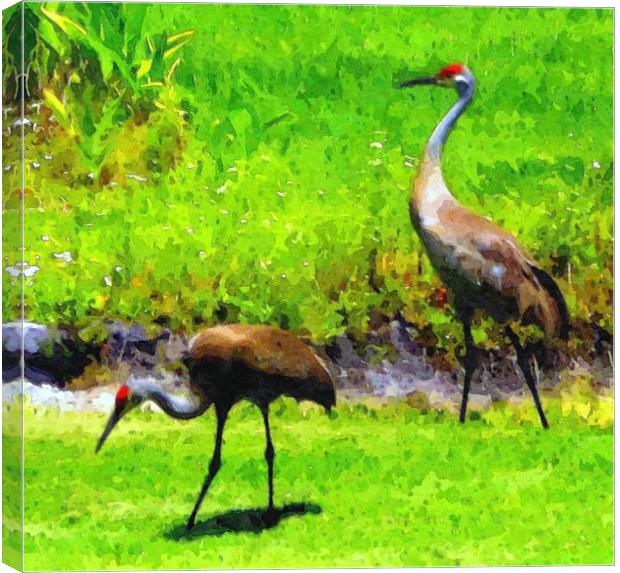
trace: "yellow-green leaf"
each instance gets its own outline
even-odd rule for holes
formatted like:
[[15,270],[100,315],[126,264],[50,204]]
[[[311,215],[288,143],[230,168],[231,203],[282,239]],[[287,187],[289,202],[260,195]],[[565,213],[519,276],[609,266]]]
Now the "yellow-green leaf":
[[190,41],[187,39],[174,46],[170,48],[164,52],[164,59],[166,59],[171,56],[179,50],[186,44]]
[[43,14],[53,22],[59,26],[65,33],[69,33],[71,26],[86,37],[87,33],[85,29],[77,23],[69,18],[56,12],[47,9],[43,7],[39,8]]
[[176,68],[180,62],[182,57],[178,57],[172,65],[169,71],[166,76],[166,82],[169,84]]
[[62,102],[52,91],[47,88],[43,89],[44,96],[44,100],[46,104],[54,113],[61,123],[68,121],[68,114],[66,108]]
[[181,39],[186,37],[191,36],[195,33],[194,30],[187,30],[187,31],[176,34],[168,37],[167,40],[167,44],[171,44]]
[[146,59],[141,61],[140,65],[136,73],[137,78],[139,79],[149,72],[151,68],[153,63],[153,59]]

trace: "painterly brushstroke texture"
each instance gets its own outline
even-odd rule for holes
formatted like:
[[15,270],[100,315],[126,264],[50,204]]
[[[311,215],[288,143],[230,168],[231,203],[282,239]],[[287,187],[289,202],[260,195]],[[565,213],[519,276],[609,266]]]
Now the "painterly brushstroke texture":
[[[39,3],[25,2],[22,21],[19,6],[3,12],[3,544],[5,561],[35,570],[561,564],[610,563],[613,559],[613,165],[612,48],[613,12],[599,9],[550,9]],[[435,271],[408,215],[411,181],[422,165],[424,143],[455,97],[449,90],[405,91],[397,87],[409,78],[457,72],[456,61],[468,65],[478,82],[475,98],[443,149],[442,176],[459,202],[509,232],[536,263],[533,283],[562,292],[570,318],[570,340],[548,345],[541,330],[561,330],[563,319],[518,328],[551,429],[544,432],[524,386],[515,355],[493,319],[475,315],[470,339],[478,347],[479,375],[472,377],[466,426],[458,423],[463,378],[462,333],[449,287]],[[211,409],[197,420],[170,420],[148,401],[127,414],[98,456],[93,451],[111,409],[125,408],[136,389],[155,388],[175,397],[169,411],[188,413],[203,405],[191,391],[198,367],[186,360],[193,350],[199,362],[217,355],[225,384],[239,367],[309,384],[331,371],[339,402],[328,418],[316,404],[270,395],[270,431],[277,448],[274,507],[266,503],[272,456],[265,451],[265,426],[253,405],[231,407],[219,471],[193,529],[185,526],[215,445]],[[21,521],[21,333],[25,353],[24,530]],[[23,22],[26,71],[21,74],[19,30]],[[329,407],[332,400],[305,391],[302,396]],[[279,332],[287,330],[262,346],[260,332]],[[22,199],[25,207],[24,249],[20,247]],[[20,159],[23,130],[25,151],[23,186]]]

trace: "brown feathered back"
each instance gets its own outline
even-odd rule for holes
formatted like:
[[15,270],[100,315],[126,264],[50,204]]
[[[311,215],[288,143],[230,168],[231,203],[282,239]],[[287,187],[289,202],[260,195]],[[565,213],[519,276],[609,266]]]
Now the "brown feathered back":
[[326,366],[313,350],[294,334],[272,326],[240,324],[218,325],[199,332],[190,342],[191,357],[196,360],[220,360],[224,362],[241,361],[250,367],[266,374],[278,375],[302,380],[311,379],[332,385],[332,379]]
[[501,321],[520,319],[526,324],[531,323],[539,325],[548,338],[567,338],[569,318],[567,307],[561,292],[554,280],[537,266],[533,258],[526,252],[512,235],[487,219],[476,214],[458,203],[445,187],[438,168],[432,169],[427,166],[416,180],[411,205],[412,220],[428,252],[431,261],[448,287],[459,297],[461,305],[473,308],[483,307]]
[[484,218],[459,205],[455,206],[448,205],[439,210],[440,220],[443,224],[449,225],[453,236],[457,236],[461,247],[459,263],[473,273],[477,283],[495,291],[495,296],[506,299],[515,298],[519,317],[525,324],[536,324],[543,330],[547,338],[566,338],[569,318],[565,301],[555,281],[544,271],[538,268],[534,260],[518,242],[513,235]]

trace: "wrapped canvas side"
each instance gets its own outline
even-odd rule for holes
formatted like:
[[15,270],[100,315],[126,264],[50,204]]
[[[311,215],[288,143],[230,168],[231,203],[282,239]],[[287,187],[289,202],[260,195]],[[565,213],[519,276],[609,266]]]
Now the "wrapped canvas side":
[[26,272],[23,244],[23,158],[22,151],[23,131],[26,126],[23,110],[24,63],[23,56],[23,13],[21,4],[16,4],[3,10],[3,74],[2,187],[3,209],[2,225],[3,249],[3,401],[2,424],[2,515],[3,525],[2,548],[2,562],[16,569],[23,570],[23,481],[24,477],[23,442],[23,310],[22,302],[23,282]]

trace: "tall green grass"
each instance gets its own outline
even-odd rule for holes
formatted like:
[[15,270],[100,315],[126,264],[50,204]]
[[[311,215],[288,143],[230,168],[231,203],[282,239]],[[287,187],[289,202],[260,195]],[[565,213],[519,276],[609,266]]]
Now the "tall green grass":
[[[397,81],[433,71],[452,61],[467,62],[479,81],[476,98],[449,141],[444,162],[446,179],[461,202],[510,229],[560,284],[573,316],[611,328],[612,268],[612,10],[306,6],[254,6],[28,3],[25,12],[34,31],[30,88],[42,102],[38,131],[26,135],[26,261],[42,269],[26,283],[27,318],[44,322],[68,322],[86,328],[109,316],[147,323],[164,316],[175,329],[224,320],[278,323],[322,341],[342,332],[362,333],[371,314],[400,311],[420,325],[431,324],[444,345],[457,333],[448,308],[433,303],[439,283],[409,222],[407,204],[410,182],[428,134],[456,97],[450,90],[397,90]],[[17,230],[15,190],[20,186],[17,168],[4,177],[5,267],[19,256],[9,239]],[[8,314],[19,309],[19,285],[6,279],[2,298]],[[17,138],[9,138],[4,161],[17,165]],[[69,250],[71,262],[53,256]],[[5,41],[5,60],[12,58]]]

